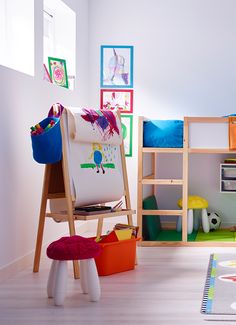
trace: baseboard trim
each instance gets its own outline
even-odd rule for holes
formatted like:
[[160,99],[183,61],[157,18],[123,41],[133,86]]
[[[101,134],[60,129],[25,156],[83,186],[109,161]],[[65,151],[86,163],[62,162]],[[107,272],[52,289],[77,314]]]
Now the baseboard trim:
[[[25,270],[25,269],[29,267],[33,267],[34,254],[34,250],[23,256],[19,257],[19,258],[14,260],[10,263],[1,267],[0,270],[0,283],[5,281],[10,278],[15,276],[18,273]],[[84,222],[82,223],[76,227],[76,233],[82,235],[88,231],[88,222]],[[48,242],[43,244],[42,249],[42,257],[40,258],[44,258],[44,252],[46,251],[46,247],[48,246],[50,242]],[[69,234],[62,234],[62,236],[66,236]]]

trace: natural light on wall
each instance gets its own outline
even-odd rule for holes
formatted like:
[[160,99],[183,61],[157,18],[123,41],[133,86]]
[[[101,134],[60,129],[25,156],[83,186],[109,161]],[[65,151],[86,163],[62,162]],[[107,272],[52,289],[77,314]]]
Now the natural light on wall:
[[33,76],[34,74],[34,0],[0,0],[0,64],[7,67]]
[[76,38],[76,13],[71,9],[61,0],[44,0],[44,10],[43,8],[44,23],[44,79],[57,85],[74,90],[75,74],[75,60]]

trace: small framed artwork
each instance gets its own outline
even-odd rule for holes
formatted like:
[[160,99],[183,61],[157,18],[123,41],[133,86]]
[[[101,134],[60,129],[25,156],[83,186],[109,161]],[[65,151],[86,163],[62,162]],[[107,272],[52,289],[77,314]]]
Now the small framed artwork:
[[48,57],[49,70],[51,79],[53,83],[63,87],[68,88],[68,81],[66,65],[66,61],[62,59],[50,57]]
[[133,88],[133,46],[128,46],[103,45],[101,48],[101,69],[100,74],[101,84],[101,88]]
[[100,108],[103,109],[108,109],[110,110],[119,109],[121,113],[132,113],[133,111],[133,90],[123,89],[101,89],[100,94]]
[[125,154],[126,157],[132,157],[132,143],[133,125],[133,115],[121,115],[122,133],[123,138],[124,142],[124,146]]

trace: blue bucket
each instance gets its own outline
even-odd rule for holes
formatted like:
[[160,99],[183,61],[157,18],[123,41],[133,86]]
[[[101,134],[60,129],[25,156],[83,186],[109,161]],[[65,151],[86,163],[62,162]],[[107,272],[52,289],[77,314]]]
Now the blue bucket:
[[32,146],[33,152],[33,157],[35,161],[39,163],[46,164],[55,163],[61,160],[62,156],[62,141],[60,125],[60,118],[51,117],[47,117],[39,123],[44,130],[48,124],[53,120],[56,121],[54,125],[46,131],[41,134],[37,135],[31,135]]

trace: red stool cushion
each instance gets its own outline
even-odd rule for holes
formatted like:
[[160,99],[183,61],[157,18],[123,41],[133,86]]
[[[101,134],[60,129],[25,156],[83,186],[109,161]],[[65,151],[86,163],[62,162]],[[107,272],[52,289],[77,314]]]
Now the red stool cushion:
[[52,259],[57,260],[81,260],[86,259],[93,258],[97,256],[101,253],[101,246],[92,239],[79,236],[76,235],[74,236],[63,237],[58,240],[53,242],[48,246],[47,251],[47,256]]

